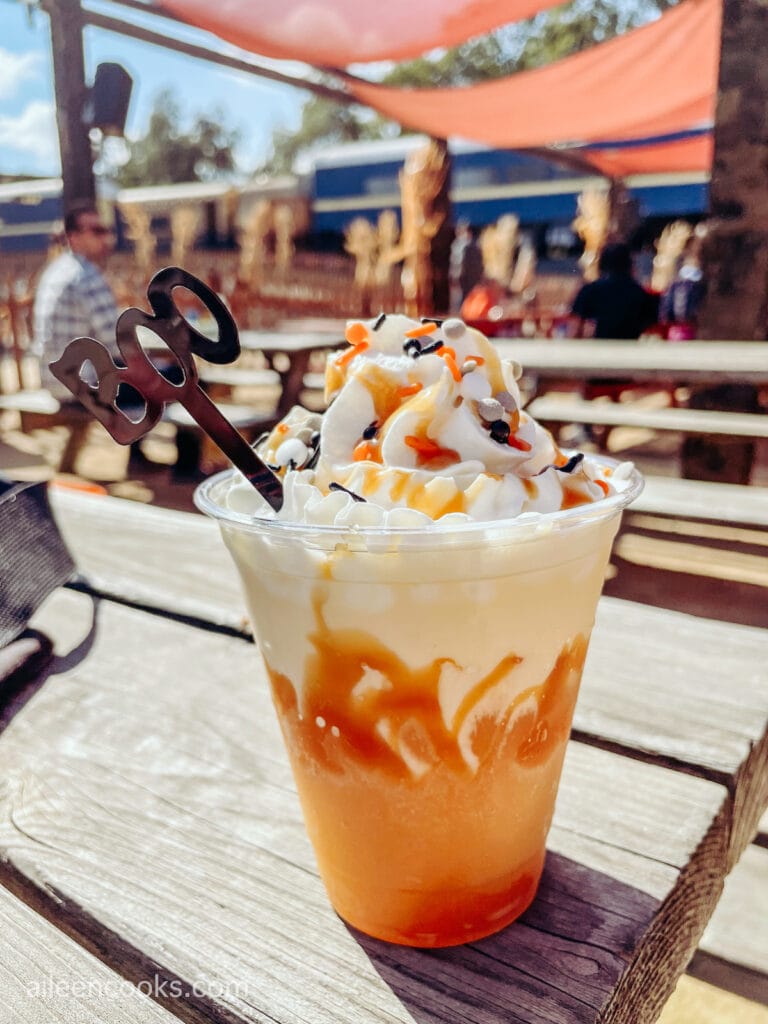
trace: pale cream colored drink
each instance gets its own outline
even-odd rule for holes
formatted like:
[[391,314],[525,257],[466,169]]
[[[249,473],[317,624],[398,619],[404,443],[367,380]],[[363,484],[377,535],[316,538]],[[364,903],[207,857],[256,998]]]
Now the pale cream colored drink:
[[[623,508],[640,489],[632,467],[564,457],[543,430],[520,411],[514,367],[502,367],[488,341],[456,320],[430,329],[397,316],[374,330],[374,322],[349,326],[350,353],[333,356],[327,377],[339,396],[326,415],[317,441],[314,418],[295,410],[261,447],[267,460],[287,468],[285,508],[275,517],[234,473],[212,479],[199,491],[199,506],[216,517],[239,569],[322,878],[335,908],[345,920],[373,936],[399,943],[434,947],[470,941],[498,930],[521,914],[535,896],[584,658],[611,546]],[[441,340],[453,354],[439,356],[440,347],[414,356],[416,339],[422,352]],[[478,425],[456,415],[465,406]]]

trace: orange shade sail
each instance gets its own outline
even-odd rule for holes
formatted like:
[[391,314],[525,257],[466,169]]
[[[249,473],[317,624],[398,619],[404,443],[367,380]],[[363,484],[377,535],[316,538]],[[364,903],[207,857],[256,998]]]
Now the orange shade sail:
[[[640,138],[682,132],[712,124],[714,117],[720,48],[721,0],[686,0],[654,22],[585,51],[541,68],[469,87],[427,90],[394,88],[350,78],[347,87],[363,103],[402,124],[439,137],[460,137],[502,148],[525,148]],[[668,155],[668,160],[680,159],[685,150],[681,147]],[[686,151],[700,159],[704,149],[689,146]]]
[[617,178],[638,174],[705,172],[711,169],[713,154],[713,137],[711,131],[698,136],[672,141],[663,141],[624,148],[612,147],[590,150],[586,155],[593,167],[608,176]]
[[344,67],[359,62],[408,59],[438,47],[452,47],[505,24],[526,19],[562,0],[420,0],[415,4],[410,0],[388,0],[384,3],[370,0],[190,0],[162,0],[161,7],[176,17],[245,49],[268,57],[303,61],[318,66]]

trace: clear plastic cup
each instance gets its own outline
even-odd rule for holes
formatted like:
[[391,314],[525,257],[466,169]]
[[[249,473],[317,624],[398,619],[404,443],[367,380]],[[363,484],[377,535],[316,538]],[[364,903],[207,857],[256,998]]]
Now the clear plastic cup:
[[219,474],[198,487],[196,505],[217,520],[242,579],[252,623],[266,666],[308,831],[331,902],[342,918],[365,933],[391,942],[424,947],[448,946],[474,940],[500,930],[526,910],[536,892],[583,664],[612,544],[623,508],[641,491],[643,481],[635,471],[624,493],[565,511],[492,523],[418,529],[342,528],[285,523],[230,510],[225,499],[234,474]]

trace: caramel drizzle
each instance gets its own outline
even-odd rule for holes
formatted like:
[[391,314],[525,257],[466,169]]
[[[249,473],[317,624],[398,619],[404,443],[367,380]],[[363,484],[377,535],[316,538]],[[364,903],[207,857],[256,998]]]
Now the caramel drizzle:
[[[441,764],[462,775],[472,771],[465,762],[458,741],[460,731],[481,700],[523,661],[510,652],[466,694],[447,727],[442,714],[438,690],[444,664],[462,668],[449,658],[438,658],[414,670],[369,632],[356,629],[329,629],[323,615],[325,588],[320,586],[313,599],[316,628],[309,638],[313,649],[305,663],[302,703],[299,709],[296,687],[267,663],[275,702],[300,753],[333,771],[342,771],[345,761],[352,760],[395,777],[408,778],[411,774],[398,746],[405,736],[409,751],[427,764]],[[484,715],[476,722],[469,742],[482,770],[488,770],[500,760],[509,759],[528,766],[543,762],[569,734],[575,687],[578,683],[586,652],[586,640],[580,636],[563,648],[545,681],[518,694],[501,715]],[[380,679],[369,686],[359,687],[367,671],[380,673]],[[534,707],[520,711],[530,701]]]

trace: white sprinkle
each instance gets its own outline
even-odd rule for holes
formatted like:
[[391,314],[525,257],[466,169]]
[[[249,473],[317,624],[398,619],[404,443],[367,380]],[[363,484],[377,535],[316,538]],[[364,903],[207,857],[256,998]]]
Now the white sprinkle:
[[278,466],[287,466],[292,462],[298,467],[304,466],[309,456],[309,450],[305,444],[295,437],[283,441],[278,448],[275,454],[275,461]]
[[507,391],[499,391],[494,397],[506,411],[511,412],[515,411],[517,409],[517,405],[513,396]]
[[465,361],[461,367],[461,371],[462,377],[468,373],[473,372],[477,368],[478,364],[475,360],[469,360]]
[[462,337],[466,333],[467,329],[463,321],[457,318],[453,318],[443,322],[442,329],[443,334],[448,340],[455,341]]
[[331,727],[331,734],[335,737],[339,737],[340,735],[340,731],[338,727],[334,725],[334,726]]
[[491,423],[503,417],[504,407],[501,402],[494,398],[484,398],[477,402],[478,413],[485,422]]
[[315,720],[317,726],[322,729],[326,726],[326,720],[321,716],[317,716]]

